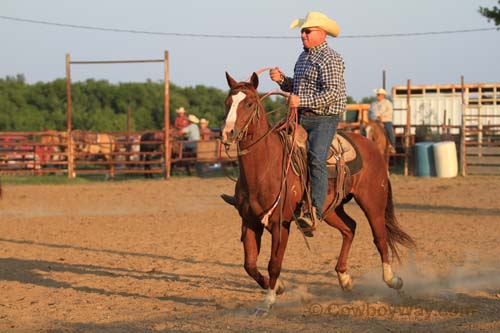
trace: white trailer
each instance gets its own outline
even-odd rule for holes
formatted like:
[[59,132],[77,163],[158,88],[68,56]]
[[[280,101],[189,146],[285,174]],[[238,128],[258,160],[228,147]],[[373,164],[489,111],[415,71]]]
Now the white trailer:
[[[462,84],[426,85],[412,85],[410,91],[410,104],[411,112],[410,117],[413,135],[415,132],[415,126],[426,125],[433,127],[444,125],[449,125],[458,127],[452,129],[452,134],[459,134],[459,128],[462,124],[462,103],[469,106],[477,106],[476,111],[479,118],[478,126],[493,125],[500,125],[500,91],[500,83],[482,83],[478,84],[464,84],[464,101],[462,101]],[[392,98],[395,110],[393,119],[394,125],[406,126],[407,122],[407,99],[408,91],[407,86],[394,86],[392,89]],[[403,133],[404,127],[399,127],[396,133]]]

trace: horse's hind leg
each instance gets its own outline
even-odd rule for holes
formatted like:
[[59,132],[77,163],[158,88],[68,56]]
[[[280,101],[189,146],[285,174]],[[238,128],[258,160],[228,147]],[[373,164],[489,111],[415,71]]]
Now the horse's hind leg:
[[392,272],[392,268],[389,259],[389,252],[387,240],[387,233],[385,221],[385,210],[387,202],[387,191],[384,190],[388,187],[386,179],[385,186],[381,186],[379,190],[373,190],[368,194],[361,196],[356,196],[355,198],[361,208],[364,212],[370,224],[375,244],[381,257],[383,276],[383,280],[390,288],[397,289],[401,289],[403,283],[402,279]]
[[343,290],[350,291],[352,288],[353,284],[351,276],[347,272],[347,260],[352,242],[355,235],[356,223],[344,210],[343,204],[325,217],[325,221],[331,226],[339,230],[342,235],[343,239],[340,254],[335,269],[337,273],[340,285]]
[[145,173],[144,172],[144,177],[147,179],[153,178],[153,177],[152,173],[148,172],[151,170],[151,165],[150,163],[152,159],[151,156],[147,155],[141,155],[141,161],[144,161],[145,163],[143,165]]
[[109,167],[110,168],[109,172],[110,170],[110,180],[114,180],[115,178],[115,166],[113,158],[112,157],[109,161],[109,163],[111,163]]

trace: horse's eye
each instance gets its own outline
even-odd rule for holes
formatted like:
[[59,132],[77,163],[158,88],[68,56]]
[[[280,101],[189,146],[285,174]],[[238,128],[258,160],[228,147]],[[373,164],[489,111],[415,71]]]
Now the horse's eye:
[[253,102],[248,102],[247,105],[247,107],[252,107],[253,106]]

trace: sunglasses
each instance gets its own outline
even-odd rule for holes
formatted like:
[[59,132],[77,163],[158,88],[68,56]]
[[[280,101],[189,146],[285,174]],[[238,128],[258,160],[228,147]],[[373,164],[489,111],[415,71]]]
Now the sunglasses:
[[302,29],[301,32],[301,33],[305,33],[306,35],[310,34],[310,33],[315,31],[319,31],[321,29],[314,29],[304,28],[306,29]]

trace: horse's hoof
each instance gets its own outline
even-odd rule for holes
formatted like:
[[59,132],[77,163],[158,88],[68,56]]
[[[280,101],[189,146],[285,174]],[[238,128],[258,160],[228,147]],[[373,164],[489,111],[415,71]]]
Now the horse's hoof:
[[351,277],[349,277],[349,281],[344,285],[341,285],[343,291],[348,292],[352,291],[353,287],[353,281]]
[[349,274],[345,273],[342,273],[338,275],[339,281],[339,283],[343,291],[350,292],[353,288],[353,280],[351,276]]
[[403,286],[403,281],[400,277],[396,276],[395,275],[392,279],[387,282],[387,285],[391,288],[396,290],[400,290]]
[[260,306],[255,309],[253,315],[255,317],[261,318],[267,316],[269,314],[270,308],[268,308]]
[[279,278],[276,284],[276,295],[280,295],[284,293],[286,289],[285,286],[284,282],[280,279]]

